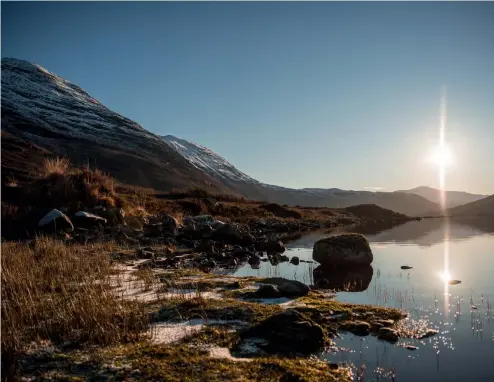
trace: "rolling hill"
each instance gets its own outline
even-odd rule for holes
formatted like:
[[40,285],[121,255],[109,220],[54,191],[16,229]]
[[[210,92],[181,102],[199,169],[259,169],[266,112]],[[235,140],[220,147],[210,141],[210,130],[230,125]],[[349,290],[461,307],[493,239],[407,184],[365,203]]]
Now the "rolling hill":
[[476,216],[481,217],[481,216],[488,217],[494,217],[494,195],[492,195],[487,197],[480,200],[453,208],[448,210],[448,215],[455,217],[472,217]]
[[[488,195],[473,194],[461,191],[446,191],[446,207],[450,208],[462,205],[480,200],[488,196]],[[415,194],[423,197],[435,203],[440,204],[441,198],[441,194],[439,189],[429,187],[425,186],[421,186],[408,190],[397,191],[402,192]]]

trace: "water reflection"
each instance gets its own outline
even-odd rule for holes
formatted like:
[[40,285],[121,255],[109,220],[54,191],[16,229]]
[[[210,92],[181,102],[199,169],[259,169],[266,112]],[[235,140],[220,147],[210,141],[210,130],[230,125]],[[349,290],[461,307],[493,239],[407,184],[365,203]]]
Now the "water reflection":
[[[320,232],[308,234],[288,244],[285,254],[290,258],[296,255],[301,261],[298,266],[285,262],[273,267],[267,262],[261,264],[260,269],[254,270],[248,265],[236,271],[236,275],[276,276],[294,279],[313,285],[325,279],[328,287],[337,290],[337,299],[351,303],[379,305],[404,309],[409,313],[409,318],[403,321],[403,325],[438,329],[439,335],[425,339],[403,339],[393,346],[372,336],[363,338],[344,334],[341,339],[335,339],[337,350],[323,356],[331,362],[343,362],[355,366],[355,375],[359,375],[367,381],[396,379],[402,382],[428,381],[491,380],[494,373],[494,303],[494,284],[491,279],[494,272],[494,223],[484,220],[451,220],[446,228],[444,219],[425,219],[384,230],[380,227],[355,227],[330,233]],[[371,244],[374,260],[370,269],[358,271],[334,272],[322,269],[317,263],[307,262],[312,260],[312,249],[315,241],[336,233],[361,230]],[[406,349],[406,344],[418,347],[414,352]],[[449,285],[452,279],[460,279],[461,284]],[[413,269],[400,269],[404,265],[410,265]]]
[[323,289],[330,289],[337,292],[341,291],[354,292],[361,292],[368,289],[374,273],[372,266],[366,266],[357,268],[345,269],[340,268],[338,269],[330,269],[320,266],[313,270],[313,280],[316,287]]

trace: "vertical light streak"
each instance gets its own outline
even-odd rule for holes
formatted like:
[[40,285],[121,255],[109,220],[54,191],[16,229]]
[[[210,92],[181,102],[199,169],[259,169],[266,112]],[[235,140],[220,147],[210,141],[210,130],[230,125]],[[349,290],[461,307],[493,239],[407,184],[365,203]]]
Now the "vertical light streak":
[[[444,274],[449,274],[449,239],[450,233],[449,218],[447,214],[446,178],[445,174],[446,170],[446,164],[444,160],[441,160],[439,167],[440,204],[442,213],[444,217],[444,221],[443,250]],[[439,147],[440,153],[446,153],[445,140],[447,117],[447,111],[446,92],[444,91],[441,98],[440,115],[439,138]],[[449,308],[449,287],[448,280],[444,280],[444,313],[447,317]]]

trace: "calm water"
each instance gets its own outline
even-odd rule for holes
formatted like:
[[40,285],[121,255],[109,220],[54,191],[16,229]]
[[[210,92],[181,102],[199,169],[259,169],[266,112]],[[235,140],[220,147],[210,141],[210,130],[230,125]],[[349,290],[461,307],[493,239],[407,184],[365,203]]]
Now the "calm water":
[[[379,305],[406,309],[410,315],[403,324],[411,326],[419,324],[439,330],[439,335],[423,340],[402,339],[394,345],[378,340],[374,336],[359,337],[349,334],[335,340],[337,348],[323,356],[329,360],[353,365],[355,372],[355,380],[364,381],[386,380],[407,381],[494,381],[494,225],[480,220],[446,222],[434,219],[408,223],[389,229],[380,231],[374,227],[356,227],[346,230],[365,234],[370,242],[374,255],[372,267],[354,275],[325,275],[326,279],[332,281],[339,300],[355,303]],[[236,271],[235,275],[278,276],[299,280],[311,285],[319,278],[313,274],[318,263],[301,263],[297,266],[286,262],[274,267],[268,261],[256,270],[247,265]],[[319,239],[340,232],[309,234],[287,245],[286,256],[297,256],[302,260],[311,260],[313,243]],[[450,278],[461,280],[461,284],[450,287],[441,275],[449,274]],[[419,347],[414,351],[407,350],[404,346],[409,344]],[[414,266],[411,270],[400,270],[401,265]]]

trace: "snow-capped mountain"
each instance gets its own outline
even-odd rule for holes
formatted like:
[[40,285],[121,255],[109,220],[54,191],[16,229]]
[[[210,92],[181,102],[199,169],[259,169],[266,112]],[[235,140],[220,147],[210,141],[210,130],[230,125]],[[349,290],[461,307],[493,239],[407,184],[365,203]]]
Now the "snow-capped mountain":
[[143,186],[165,191],[174,188],[205,187],[222,192],[241,194],[248,198],[292,205],[309,206],[347,207],[358,204],[373,204],[405,214],[416,215],[436,210],[437,204],[412,193],[397,192],[393,193],[314,188],[294,189],[261,183],[239,170],[219,155],[205,147],[171,136],[160,137],[146,130],[135,122],[107,108],[79,87],[35,64],[15,59],[2,59],[2,177],[24,172],[36,171],[36,166],[42,158],[48,155],[67,156],[76,164],[94,165],[125,183]]
[[203,146],[171,135],[161,137],[174,149],[194,166],[220,181],[226,186],[251,199],[262,200],[283,204],[318,207],[326,207],[343,208],[358,204],[375,204],[394,211],[414,216],[433,211],[437,209],[438,205],[418,195],[398,192],[347,191],[336,188],[327,189],[317,188],[294,189],[262,183],[242,172],[218,154]]
[[[2,133],[14,142],[13,147],[24,147],[29,144],[47,151],[42,155],[54,154],[67,156],[76,164],[88,163],[111,173],[121,181],[159,189],[179,188],[209,185],[223,190],[221,184],[192,165],[156,135],[146,130],[135,122],[107,108],[79,87],[35,64],[21,60],[9,58],[2,58],[1,98],[2,106]],[[2,167],[14,172],[16,166],[20,168],[24,165],[15,152],[10,152],[2,144]]]
[[226,181],[245,182],[255,184],[259,184],[261,183],[239,170],[225,159],[209,149],[196,143],[190,142],[176,137],[172,135],[166,135],[161,138],[170,145],[175,150],[197,168],[213,176],[218,177]]

